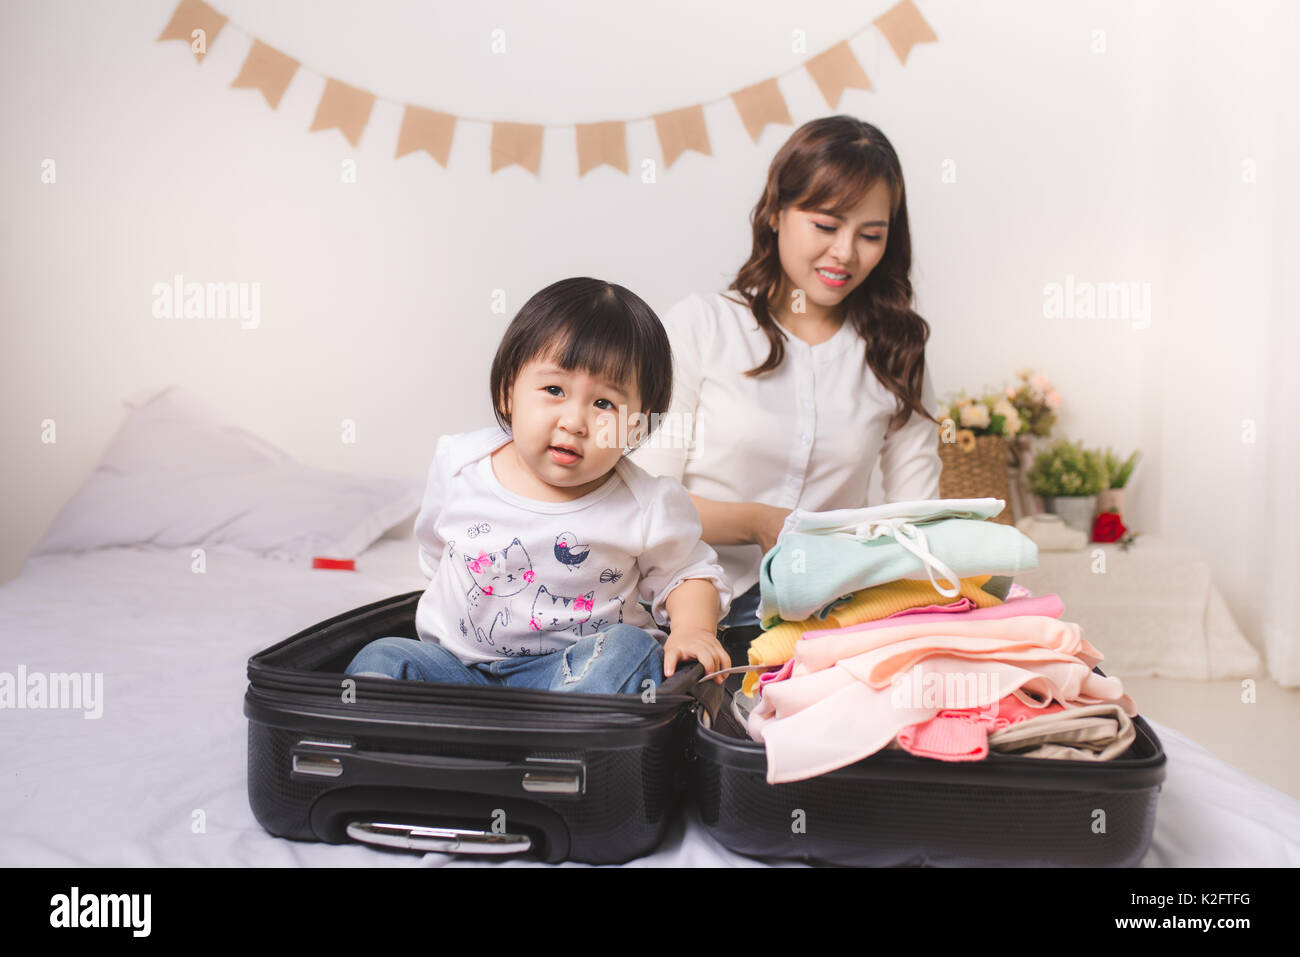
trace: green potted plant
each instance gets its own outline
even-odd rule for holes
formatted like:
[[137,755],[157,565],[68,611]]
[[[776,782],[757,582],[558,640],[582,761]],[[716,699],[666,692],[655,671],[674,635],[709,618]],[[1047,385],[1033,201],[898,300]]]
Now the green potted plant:
[[1099,495],[1097,506],[1099,512],[1112,511],[1122,514],[1124,510],[1124,490],[1141,455],[1140,451],[1135,451],[1128,459],[1121,462],[1109,447],[1108,447],[1103,457],[1109,477],[1108,488],[1103,489]]
[[1093,450],[1084,449],[1081,443],[1061,439],[1037,454],[1029,471],[1028,476],[1031,493],[1041,496],[1046,512],[1060,515],[1065,524],[1091,535],[1097,495],[1109,485],[1110,475],[1101,454]]

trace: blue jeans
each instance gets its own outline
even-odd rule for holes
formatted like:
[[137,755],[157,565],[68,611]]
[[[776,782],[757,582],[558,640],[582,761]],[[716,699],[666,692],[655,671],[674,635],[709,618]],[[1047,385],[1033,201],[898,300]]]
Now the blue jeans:
[[733,599],[728,613],[719,624],[719,628],[728,628],[752,626],[760,625],[757,614],[760,597],[760,587],[757,582],[749,590]]
[[401,637],[383,637],[370,642],[356,654],[345,670],[348,675],[385,677],[430,682],[485,685],[604,694],[642,694],[649,679],[656,687],[663,682],[663,647],[653,635],[635,626],[621,623],[579,640],[564,650],[541,655],[515,657],[466,665],[453,653],[437,643]]

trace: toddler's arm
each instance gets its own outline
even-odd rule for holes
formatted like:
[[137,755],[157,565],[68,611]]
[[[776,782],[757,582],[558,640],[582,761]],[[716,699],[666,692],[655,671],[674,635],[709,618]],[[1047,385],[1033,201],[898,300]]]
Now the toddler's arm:
[[[671,629],[664,647],[664,676],[672,676],[679,661],[696,660],[703,665],[706,673],[722,670],[730,666],[730,657],[716,638],[717,624],[720,614],[720,602],[718,592],[712,581],[705,579],[687,579],[678,584],[667,596],[665,602],[671,622]],[[725,676],[719,675],[713,680],[720,684],[725,680]]]
[[428,471],[426,486],[421,506],[414,525],[414,532],[418,545],[418,563],[423,574],[429,579],[433,579],[444,552],[445,544],[437,530],[438,523],[445,497],[444,489],[445,477],[448,473],[451,435],[443,435],[438,439],[433,460]]
[[655,477],[653,493],[643,516],[643,548],[637,562],[642,577],[637,590],[649,604],[653,619],[670,630],[664,649],[664,674],[671,677],[679,660],[698,659],[708,672],[726,668],[730,662],[716,636],[718,620],[730,605],[731,590],[713,549],[701,539],[701,522],[696,508],[680,482],[668,476]]

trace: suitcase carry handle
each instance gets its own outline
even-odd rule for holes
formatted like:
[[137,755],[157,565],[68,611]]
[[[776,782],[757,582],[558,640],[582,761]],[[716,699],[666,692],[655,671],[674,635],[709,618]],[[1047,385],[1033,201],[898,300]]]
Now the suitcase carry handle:
[[531,850],[532,838],[523,834],[507,834],[457,828],[442,828],[390,823],[353,821],[346,826],[346,835],[356,841],[380,846],[439,853],[512,854]]
[[553,798],[579,798],[586,793],[586,770],[584,762],[576,760],[528,758],[521,762],[389,752],[358,752],[351,747],[303,740],[291,748],[291,777],[300,779],[304,776],[338,778],[345,787],[363,785],[434,788],[510,797],[543,794]]
[[316,798],[309,813],[310,828],[319,840],[337,844],[352,841],[389,848],[452,853],[507,855],[531,852],[546,862],[565,860],[572,846],[568,826],[560,812],[531,798],[502,797],[410,786],[399,787],[362,785],[329,789]]

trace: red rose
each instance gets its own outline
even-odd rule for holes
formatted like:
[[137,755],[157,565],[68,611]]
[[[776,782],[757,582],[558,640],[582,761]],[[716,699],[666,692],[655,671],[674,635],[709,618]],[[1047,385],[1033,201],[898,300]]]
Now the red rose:
[[1092,538],[1094,542],[1106,543],[1118,541],[1127,531],[1121,520],[1120,513],[1107,511],[1098,514],[1094,524]]

